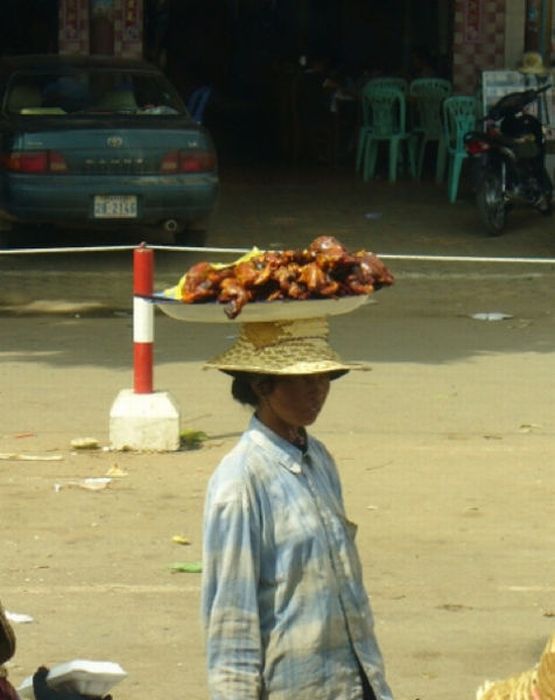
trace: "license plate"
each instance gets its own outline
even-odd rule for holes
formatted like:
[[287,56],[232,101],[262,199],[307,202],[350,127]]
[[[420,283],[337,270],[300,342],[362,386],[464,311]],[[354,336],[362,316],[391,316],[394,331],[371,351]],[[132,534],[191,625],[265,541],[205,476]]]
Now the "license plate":
[[113,219],[132,218],[136,218],[138,213],[137,208],[137,198],[135,195],[121,196],[103,196],[99,195],[94,197],[94,218],[108,218]]

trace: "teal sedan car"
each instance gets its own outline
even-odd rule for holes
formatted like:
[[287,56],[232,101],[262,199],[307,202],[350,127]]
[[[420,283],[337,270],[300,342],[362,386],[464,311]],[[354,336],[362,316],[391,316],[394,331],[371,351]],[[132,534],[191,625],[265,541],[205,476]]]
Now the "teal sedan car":
[[48,55],[1,57],[0,62],[0,228],[11,231],[9,239],[17,244],[17,227],[43,225],[68,229],[130,227],[141,229],[153,227],[168,232],[177,242],[202,246],[218,196],[219,184],[215,146],[208,131],[191,117],[178,93],[160,70],[146,62],[102,56],[62,56]]

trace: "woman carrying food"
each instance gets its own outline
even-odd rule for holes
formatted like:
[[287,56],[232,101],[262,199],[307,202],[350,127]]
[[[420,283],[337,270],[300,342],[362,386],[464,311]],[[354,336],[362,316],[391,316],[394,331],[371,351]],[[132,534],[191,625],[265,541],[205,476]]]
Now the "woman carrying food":
[[8,679],[8,672],[4,665],[14,655],[16,647],[16,642],[15,635],[6,614],[0,602],[0,700],[19,700],[16,690]]
[[[20,696],[9,680],[7,671],[3,664],[12,658],[16,649],[16,636],[0,601],[0,700],[21,700]],[[50,670],[45,666],[39,666],[32,677],[33,694],[35,700],[112,700],[112,695],[104,695],[102,698],[90,695],[84,695],[66,688],[56,690],[48,685],[47,678]]]
[[332,381],[356,366],[343,362],[329,345],[326,319],[242,324],[239,338],[230,349],[206,364],[233,376],[232,396],[255,409],[248,426],[237,444],[223,459],[210,480],[205,503],[202,608],[207,638],[208,682],[211,700],[265,699],[278,700],[390,700],[392,694],[387,684],[354,538],[356,527],[345,515],[340,482],[334,460],[323,444],[305,431],[322,410]]

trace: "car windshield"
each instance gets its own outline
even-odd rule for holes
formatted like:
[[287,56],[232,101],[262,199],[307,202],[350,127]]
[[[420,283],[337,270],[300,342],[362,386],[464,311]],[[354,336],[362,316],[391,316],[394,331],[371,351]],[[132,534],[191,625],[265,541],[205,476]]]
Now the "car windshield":
[[56,115],[101,114],[173,115],[187,113],[183,103],[176,91],[163,75],[145,71],[110,69],[76,69],[65,72],[20,72],[13,75],[5,94],[3,109],[11,114],[17,114],[41,116]]

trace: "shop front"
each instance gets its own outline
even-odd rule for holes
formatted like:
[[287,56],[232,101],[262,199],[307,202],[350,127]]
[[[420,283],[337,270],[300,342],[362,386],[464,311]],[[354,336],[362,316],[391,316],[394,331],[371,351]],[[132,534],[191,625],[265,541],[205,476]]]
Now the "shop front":
[[276,0],[231,0],[215,2],[188,0],[59,0],[58,50],[62,53],[103,53],[126,56],[145,56],[160,62],[187,68],[206,61],[211,53],[229,65],[220,67],[220,73],[230,75],[235,68],[244,74],[266,61],[311,51],[326,52],[331,59],[343,64],[357,63],[382,70],[410,71],[411,50],[423,49],[435,60],[437,69],[450,75],[458,92],[471,93],[478,87],[481,70],[516,69],[524,51],[539,51],[547,65],[552,64],[554,0],[451,0],[444,2],[433,0],[396,0],[386,4],[364,0],[327,0],[323,2]]
[[480,86],[480,76],[483,71],[500,70],[517,70],[521,64],[523,53],[532,51],[541,54],[545,67],[550,68],[555,58],[553,39],[555,32],[553,25],[553,0],[462,0],[454,0],[453,63],[453,82],[457,91],[467,94],[473,94]]
[[127,57],[143,57],[143,0],[60,0],[59,13],[58,47],[60,53],[106,54]]
[[259,100],[268,95],[268,87],[277,70],[297,63],[301,56],[320,55],[348,76],[389,73],[414,76],[414,55],[425,56],[432,71],[453,81],[454,93],[474,95],[481,90],[484,71],[518,70],[525,51],[538,51],[549,70],[555,57],[554,44],[555,0],[307,0],[1,0],[0,9],[3,54],[48,52],[108,54],[127,57],[144,57],[162,67],[185,97],[197,85],[210,82],[219,94],[232,101]]

